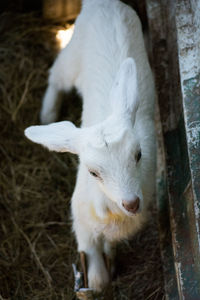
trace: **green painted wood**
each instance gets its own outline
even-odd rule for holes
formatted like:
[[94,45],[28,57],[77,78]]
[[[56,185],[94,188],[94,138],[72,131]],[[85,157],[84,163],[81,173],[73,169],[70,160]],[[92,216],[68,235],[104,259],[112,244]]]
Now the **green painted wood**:
[[[190,184],[184,194],[186,200],[189,219],[188,220],[188,226],[190,230],[191,242],[191,255],[194,261],[194,267],[195,279],[198,281],[196,289],[198,290],[198,299],[200,299],[200,217],[200,0],[189,0],[187,1],[177,0],[176,11],[176,25],[178,50],[180,77],[182,96],[182,103],[184,115],[184,121],[186,136],[189,165],[191,180]],[[183,289],[187,290],[187,285],[185,285]]]
[[189,213],[189,205],[188,200],[193,201],[192,197],[188,199],[185,192],[190,184],[190,171],[189,167],[186,142],[186,138],[184,135],[184,123],[181,121],[177,129],[165,134],[165,145],[167,153],[168,179],[168,189],[170,209],[170,216],[172,239],[174,254],[174,262],[176,270],[177,280],[180,299],[196,300],[200,300],[200,278],[199,270],[196,264],[196,262],[193,242],[194,240],[194,233],[191,229],[191,219],[195,217]]
[[191,176],[191,183],[190,188],[192,196],[190,198],[188,204],[188,210],[190,214],[190,223],[191,231],[193,246],[193,250],[195,261],[195,265],[200,279],[200,73],[193,78],[188,79],[183,82],[184,93],[183,96],[184,110],[185,120],[185,124],[187,139],[187,144],[189,163],[190,170]]

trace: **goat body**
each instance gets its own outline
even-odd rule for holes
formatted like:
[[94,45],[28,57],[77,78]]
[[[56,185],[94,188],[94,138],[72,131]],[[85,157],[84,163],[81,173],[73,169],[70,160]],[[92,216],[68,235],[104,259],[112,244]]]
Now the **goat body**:
[[[102,252],[112,259],[113,253],[113,246],[117,241],[127,238],[135,233],[140,228],[147,218],[148,207],[154,193],[155,171],[155,143],[154,110],[155,91],[152,73],[148,61],[143,38],[140,21],[133,9],[118,0],[84,0],[82,6],[82,10],[75,23],[75,30],[71,40],[67,47],[61,51],[50,71],[49,84],[44,97],[41,113],[41,120],[43,124],[52,123],[48,125],[32,126],[26,129],[25,133],[28,138],[55,151],[62,152],[71,152],[79,155],[80,162],[75,189],[72,198],[72,205],[73,227],[76,235],[79,251],[83,251],[87,254],[89,287],[99,291],[108,283],[109,278]],[[74,85],[83,97],[82,127],[78,128],[68,121],[53,123],[57,119],[56,104],[60,90],[69,91]]]

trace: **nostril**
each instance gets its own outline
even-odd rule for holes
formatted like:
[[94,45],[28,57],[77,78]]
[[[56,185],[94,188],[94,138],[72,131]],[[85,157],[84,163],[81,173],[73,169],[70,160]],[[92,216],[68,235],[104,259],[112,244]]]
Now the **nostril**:
[[123,207],[128,211],[134,213],[136,213],[138,211],[140,203],[140,200],[138,196],[137,198],[131,201],[129,201],[123,200],[122,203]]

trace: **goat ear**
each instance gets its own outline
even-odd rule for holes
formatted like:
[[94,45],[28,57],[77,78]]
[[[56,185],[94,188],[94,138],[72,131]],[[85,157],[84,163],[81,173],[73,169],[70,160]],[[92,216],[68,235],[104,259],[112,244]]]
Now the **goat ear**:
[[78,143],[81,129],[77,128],[73,123],[66,121],[62,121],[64,122],[51,123],[53,124],[46,125],[34,126],[28,127],[25,131],[25,136],[29,139],[34,142],[42,145],[46,147],[50,150],[60,152],[69,152],[73,153],[78,154]]
[[127,114],[131,116],[131,118],[135,119],[135,114],[137,110],[139,102],[138,100],[137,79],[137,74],[136,65],[134,59],[129,57],[130,58],[126,58],[120,67],[118,72],[117,73],[116,77],[111,90],[110,97],[114,112],[120,114],[124,114],[127,118]]

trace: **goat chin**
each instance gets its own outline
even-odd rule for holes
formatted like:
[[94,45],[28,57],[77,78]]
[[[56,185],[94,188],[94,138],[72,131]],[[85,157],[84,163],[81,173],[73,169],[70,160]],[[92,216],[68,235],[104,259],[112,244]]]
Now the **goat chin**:
[[[72,207],[73,227],[78,245],[78,251],[84,251],[88,258],[88,277],[89,287],[99,291],[107,284],[109,279],[108,272],[102,255],[103,251],[108,258],[112,259],[113,253],[113,244],[132,235],[140,229],[147,218],[147,208],[154,194],[155,176],[155,144],[154,111],[155,90],[153,78],[146,53],[140,21],[133,9],[118,0],[85,0],[75,24],[75,28],[71,41],[59,54],[50,70],[48,86],[42,102],[41,121],[45,125],[56,120],[57,116],[57,104],[61,90],[68,91],[75,85],[83,99],[82,125],[80,129],[68,121],[53,123],[48,125],[32,126],[25,131],[26,136],[33,141],[42,145],[53,151],[74,153],[79,156],[80,162],[77,179],[72,199]],[[117,199],[115,204],[109,198]],[[135,198],[139,202],[134,205]],[[122,206],[126,203],[127,210]],[[137,212],[131,214],[131,209]],[[129,202],[133,203],[130,207]]]

